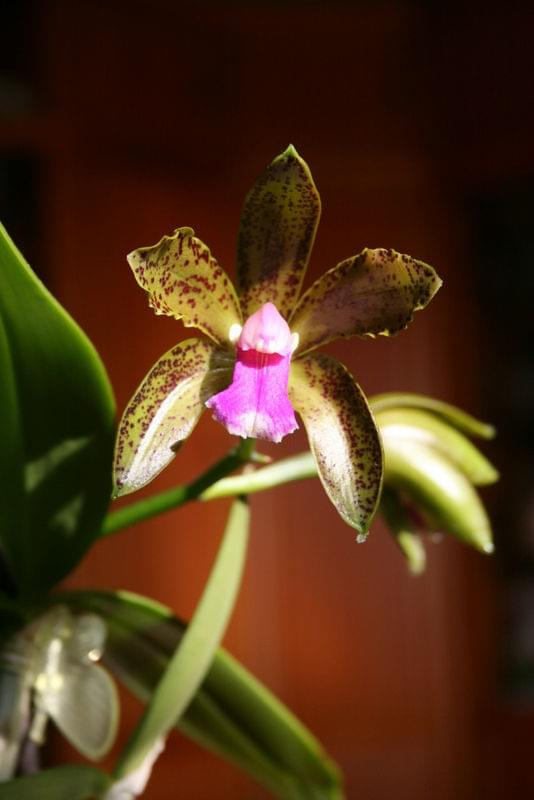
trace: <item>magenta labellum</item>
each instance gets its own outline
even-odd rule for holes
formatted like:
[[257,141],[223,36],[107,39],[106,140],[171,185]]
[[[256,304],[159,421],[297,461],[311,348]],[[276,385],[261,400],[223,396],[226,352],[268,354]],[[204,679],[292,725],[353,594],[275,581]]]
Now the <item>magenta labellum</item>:
[[272,303],[268,302],[248,318],[240,332],[238,327],[231,331],[230,337],[237,340],[237,350],[232,382],[228,388],[210,398],[205,405],[213,410],[215,419],[224,425],[230,434],[243,437],[260,438],[278,442],[285,436],[299,428],[288,395],[288,384],[291,355],[298,343],[298,334],[292,334],[287,323]]

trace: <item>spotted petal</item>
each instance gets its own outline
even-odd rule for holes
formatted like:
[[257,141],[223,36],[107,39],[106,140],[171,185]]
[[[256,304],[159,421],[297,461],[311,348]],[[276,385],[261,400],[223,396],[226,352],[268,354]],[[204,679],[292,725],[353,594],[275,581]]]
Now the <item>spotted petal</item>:
[[300,289],[313,243],[320,214],[320,199],[307,164],[302,160],[293,146],[289,147],[274,160],[259,178],[246,198],[242,214],[238,239],[237,262],[238,286],[243,312],[246,317],[250,315],[266,302],[271,301],[286,318],[294,305]]
[[423,308],[428,304],[441,285],[441,280],[430,266],[409,256],[383,249],[364,249],[360,254],[342,262],[319,278],[301,298],[290,320],[290,328],[300,334],[299,352],[308,351],[336,338],[357,336],[393,335],[406,327],[411,322],[414,312]]
[[227,385],[232,378],[233,356],[227,351],[203,340],[190,339],[181,342],[161,357],[143,381],[126,408],[119,426],[115,455],[114,472],[115,496],[123,495],[137,490],[152,480],[173,458],[180,443],[190,435],[203,411],[206,400]]
[[128,261],[140,286],[148,292],[150,305],[157,314],[165,314],[181,320],[186,327],[196,327],[219,343],[227,342],[230,326],[241,323],[241,314],[238,300],[232,283],[204,243],[195,236],[191,228],[180,228],[171,236],[164,236],[155,246],[139,248],[128,255]]
[[344,520],[358,531],[361,539],[365,536],[379,500],[382,478],[383,464],[381,444],[378,432],[364,395],[348,371],[337,361],[321,354],[314,354],[298,360],[292,365],[289,396],[295,408],[303,420],[322,483],[329,497]]

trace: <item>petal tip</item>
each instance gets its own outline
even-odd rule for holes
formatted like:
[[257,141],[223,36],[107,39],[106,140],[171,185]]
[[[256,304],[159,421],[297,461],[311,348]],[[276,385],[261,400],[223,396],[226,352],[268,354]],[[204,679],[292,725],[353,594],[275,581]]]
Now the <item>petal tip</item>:
[[291,158],[295,159],[300,160],[300,157],[294,145],[291,142],[286,149],[286,150],[282,152],[280,157],[287,158]]
[[115,485],[112,490],[111,495],[111,499],[114,500],[119,498],[125,494],[127,494],[126,493],[122,487],[118,486]]

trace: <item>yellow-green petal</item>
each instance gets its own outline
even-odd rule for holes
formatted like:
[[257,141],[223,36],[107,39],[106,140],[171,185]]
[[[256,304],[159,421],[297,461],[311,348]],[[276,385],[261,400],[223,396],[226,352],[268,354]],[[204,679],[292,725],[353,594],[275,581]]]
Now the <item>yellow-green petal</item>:
[[290,328],[300,335],[299,353],[308,351],[337,338],[359,336],[393,335],[406,327],[411,322],[414,312],[423,308],[428,304],[441,285],[441,280],[430,266],[409,256],[396,253],[392,250],[366,248],[358,255],[345,260],[321,276],[301,298],[290,319]]
[[247,196],[242,213],[238,238],[237,261],[238,289],[244,315],[248,317],[266,302],[271,301],[283,316],[287,317],[294,306],[302,284],[320,215],[320,199],[310,171],[306,163],[298,154],[294,147],[290,146],[272,162],[257,180]]
[[179,228],[170,236],[165,236],[154,246],[140,248],[129,254],[127,258],[138,283],[149,294],[149,303],[156,313],[168,315],[181,320],[185,326],[198,328],[218,343],[227,343],[230,327],[234,324],[240,324],[242,320],[239,303],[232,283],[204,243],[194,236],[194,231],[189,228]]
[[311,450],[315,458],[319,475],[328,496],[344,520],[358,531],[361,539],[365,536],[378,504],[382,480],[383,461],[380,438],[365,396],[348,371],[338,361],[321,354],[314,354],[294,362],[290,375],[289,396],[296,410],[302,418],[307,432]]
[[115,452],[114,469],[115,496],[127,494],[140,488],[152,480],[174,457],[180,444],[190,435],[204,410],[204,404],[209,397],[226,387],[231,380],[233,365],[233,357],[228,351],[204,340],[190,339],[181,342],[161,357],[142,382],[127,406],[119,426]]

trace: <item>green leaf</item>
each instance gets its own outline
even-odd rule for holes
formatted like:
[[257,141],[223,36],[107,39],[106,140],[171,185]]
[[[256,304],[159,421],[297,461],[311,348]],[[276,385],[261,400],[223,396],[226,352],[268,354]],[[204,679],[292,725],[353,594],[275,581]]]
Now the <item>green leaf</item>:
[[[339,773],[316,740],[288,709],[243,667],[223,650],[219,649],[201,686],[177,725],[178,729],[201,745],[248,772],[276,796],[285,800],[337,800],[342,797]],[[105,618],[109,631],[104,659],[115,674],[132,692],[145,701],[149,698],[186,628],[185,624],[174,617],[169,609],[150,600],[125,592],[73,592],[61,599],[75,608],[96,613]]]
[[114,462],[114,495],[119,496],[135,491],[148,483],[160,473],[174,457],[180,445],[191,433],[204,410],[206,399],[227,386],[232,376],[233,358],[229,352],[205,340],[189,339],[181,342],[161,357],[143,380],[125,409],[118,430]]
[[461,409],[437,399],[420,394],[391,392],[373,396],[369,400],[373,412],[378,413],[386,410],[406,408],[410,409],[421,409],[433,414],[458,430],[470,436],[490,439],[494,437],[496,432],[494,426],[481,422]]
[[88,339],[39,281],[0,225],[0,350],[2,431],[9,446],[0,448],[0,480],[4,490],[0,523],[1,548],[19,592],[27,596],[44,593],[76,565],[98,533],[110,497],[114,412],[112,392],[102,363]]
[[0,577],[0,590],[5,593],[13,593],[13,579],[18,563],[24,560],[26,542],[14,535],[19,526],[24,532],[28,527],[28,511],[26,505],[24,474],[24,456],[20,416],[18,407],[16,382],[7,333],[0,314],[0,373],[1,379],[0,402],[0,439],[2,443],[0,450],[0,480],[2,487],[2,500],[0,504],[0,541],[1,545],[0,558],[6,561]]
[[68,765],[42,771],[34,775],[17,778],[0,785],[0,800],[87,800],[108,790],[111,784],[111,778],[101,771],[85,765]]
[[173,654],[164,673],[151,697],[148,707],[122,753],[115,772],[117,778],[121,778],[139,766],[150,752],[158,739],[165,736],[185,711],[208,672],[216,650],[229,622],[240,584],[246,553],[248,539],[249,509],[245,499],[237,499],[232,505],[228,521],[218,554],[202,595],[186,633]]
[[332,358],[319,354],[313,354],[293,362],[290,375],[289,395],[294,407],[302,418],[307,431],[310,447],[316,461],[318,472],[326,492],[342,518],[360,533],[360,541],[364,538],[377,507],[382,483],[382,452],[380,438],[364,394],[344,366]]
[[485,553],[494,552],[490,524],[483,505],[468,479],[451,461],[433,448],[418,442],[410,442],[389,438],[385,447],[385,482],[406,494],[411,501],[422,511],[431,527],[438,532],[453,534],[462,541]]
[[375,412],[375,419],[381,433],[385,448],[390,438],[410,442],[419,442],[434,448],[456,465],[474,485],[488,485],[498,480],[499,474],[492,465],[471,441],[462,433],[438,416],[423,410],[406,408],[395,409]]
[[240,223],[237,254],[238,289],[244,316],[248,317],[267,301],[274,303],[281,314],[287,318],[294,305],[302,284],[320,215],[320,198],[307,165],[292,145],[275,159],[260,176],[246,197]]
[[316,798],[335,798],[342,797],[339,772],[315,738],[288,709],[230,655],[223,651],[219,654],[217,666],[210,675],[209,692],[219,699],[223,709],[231,706],[232,715],[241,728],[250,732],[251,739],[259,743],[290,780],[293,793],[289,792],[289,797]]
[[233,285],[205,244],[195,236],[191,228],[179,228],[170,236],[165,236],[154,246],[139,248],[128,255],[128,261],[140,286],[148,292],[150,305],[157,314],[166,314],[182,321],[185,326],[199,328],[218,344],[227,343],[231,326],[242,322],[240,306]]
[[388,335],[393,335],[406,327],[412,321],[414,312],[424,308],[441,286],[441,280],[430,266],[409,256],[383,249],[364,249],[360,254],[344,261],[322,275],[301,298],[289,321],[291,329],[300,335],[299,355],[340,337]]

